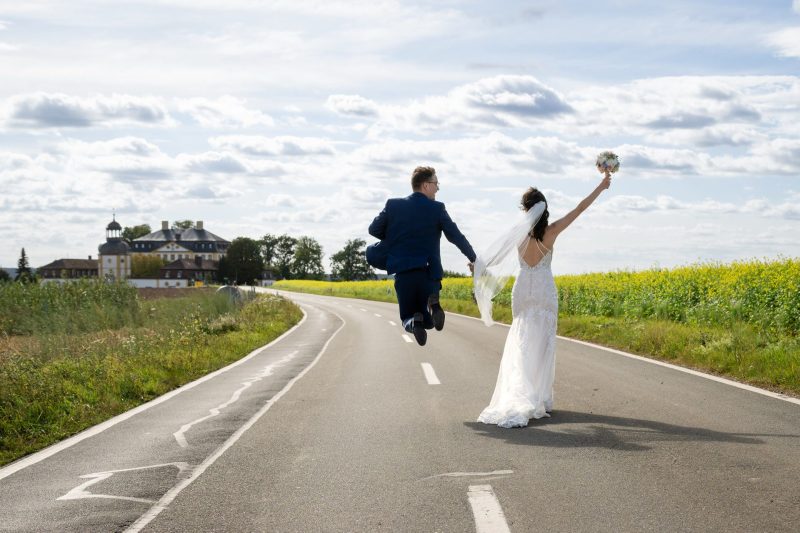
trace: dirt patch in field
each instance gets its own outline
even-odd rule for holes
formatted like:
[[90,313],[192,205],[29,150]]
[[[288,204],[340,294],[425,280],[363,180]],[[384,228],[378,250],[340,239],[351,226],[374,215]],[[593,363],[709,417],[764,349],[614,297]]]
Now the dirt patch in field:
[[196,294],[201,291],[208,293],[217,289],[210,287],[192,287],[190,288],[138,288],[138,294],[140,299],[145,300],[150,300],[162,298],[171,298],[182,297]]

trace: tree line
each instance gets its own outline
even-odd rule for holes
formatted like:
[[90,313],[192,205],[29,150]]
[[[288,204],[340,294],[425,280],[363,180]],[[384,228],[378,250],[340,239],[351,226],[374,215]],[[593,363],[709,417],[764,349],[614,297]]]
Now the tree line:
[[[323,261],[323,248],[317,240],[309,236],[294,237],[286,234],[281,235],[267,234],[260,239],[240,237],[233,240],[224,257],[220,261],[219,268],[220,278],[241,283],[247,283],[260,278],[262,272],[270,272],[275,279],[303,279],[320,280],[326,277]],[[361,239],[347,240],[344,248],[331,256],[331,279],[348,281],[374,279],[376,274],[367,263],[364,253],[366,242]]]

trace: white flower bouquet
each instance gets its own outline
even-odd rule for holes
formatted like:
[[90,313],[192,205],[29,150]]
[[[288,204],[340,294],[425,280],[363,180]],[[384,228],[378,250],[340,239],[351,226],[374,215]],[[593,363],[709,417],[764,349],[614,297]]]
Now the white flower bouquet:
[[604,151],[597,156],[596,165],[599,172],[604,173],[615,173],[619,169],[620,163],[617,155],[610,151]]

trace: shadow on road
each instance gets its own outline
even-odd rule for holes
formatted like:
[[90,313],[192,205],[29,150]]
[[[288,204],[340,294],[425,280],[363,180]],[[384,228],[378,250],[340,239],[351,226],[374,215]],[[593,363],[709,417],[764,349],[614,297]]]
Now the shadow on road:
[[466,426],[483,436],[500,439],[513,444],[562,448],[573,447],[594,447],[628,451],[642,451],[652,449],[648,445],[656,442],[677,441],[695,441],[726,442],[746,444],[764,444],[763,440],[756,437],[800,437],[800,435],[750,434],[742,433],[727,433],[697,427],[681,426],[648,420],[560,410],[554,412],[552,417],[531,421],[527,427],[506,429],[477,422],[464,422]]

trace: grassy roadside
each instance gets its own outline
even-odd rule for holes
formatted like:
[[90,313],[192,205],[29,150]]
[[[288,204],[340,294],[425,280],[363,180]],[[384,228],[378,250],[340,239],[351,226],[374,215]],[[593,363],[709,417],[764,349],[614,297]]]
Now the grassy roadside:
[[[121,289],[111,297],[89,294],[90,304],[81,303],[85,310],[72,309],[73,316],[107,317],[99,321],[115,326],[102,328],[87,323],[80,327],[70,320],[33,334],[11,335],[0,331],[0,466],[121,413],[228,364],[276,338],[300,320],[303,312],[285,299],[263,295],[240,306],[210,291],[192,291],[188,297],[142,301]],[[27,332],[28,327],[7,319],[5,324]],[[30,299],[41,315],[41,294]],[[105,289],[86,286],[88,293]],[[57,311],[64,314],[69,305]]]
[[[563,304],[558,324],[558,334],[568,337],[583,340],[723,376],[764,388],[800,397],[800,338],[793,332],[763,325],[768,322],[762,312],[754,323],[730,318],[723,323],[681,322],[652,317],[601,316],[563,312]],[[354,282],[343,283],[296,281],[277,282],[273,288],[319,294],[393,302],[397,302],[390,281]],[[479,313],[464,280],[444,279],[441,303],[446,310],[478,318]],[[501,303],[495,303],[493,315],[498,322],[511,323],[511,313],[507,298],[498,298]],[[574,284],[578,281],[573,277],[567,281]]]

